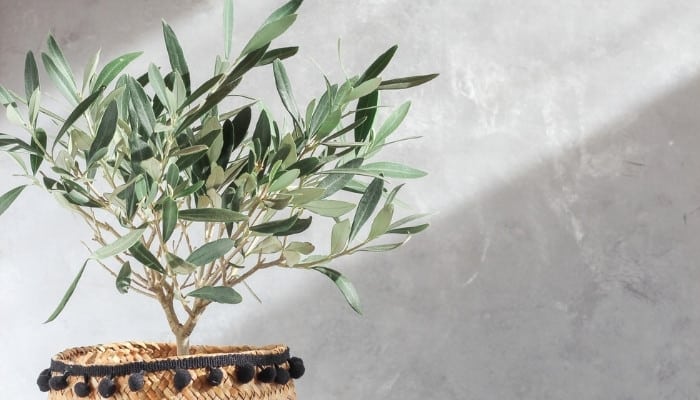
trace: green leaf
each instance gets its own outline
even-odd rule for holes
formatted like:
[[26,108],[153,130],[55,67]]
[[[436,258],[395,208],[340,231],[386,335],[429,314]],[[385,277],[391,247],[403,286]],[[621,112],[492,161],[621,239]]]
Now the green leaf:
[[285,108],[293,119],[295,123],[298,123],[299,113],[293,94],[292,88],[284,66],[280,60],[275,60],[273,63],[273,69],[276,86],[278,92],[281,100]]
[[290,14],[265,23],[253,36],[246,45],[241,53],[241,57],[246,55],[269,44],[273,40],[278,37],[288,29],[294,22],[297,16],[296,14]]
[[369,235],[367,239],[370,240],[374,239],[386,233],[393,217],[394,208],[392,204],[386,204],[377,214],[374,219],[371,226]]
[[44,323],[50,322],[56,319],[63,310],[73,294],[82,276],[88,261],[85,262],[74,279],[71,284],[68,288],[63,297],[54,311],[48,318]]
[[363,83],[380,75],[389,63],[393,57],[398,47],[397,45],[394,45],[378,57],[368,68],[361,76],[356,83],[355,86],[356,87]]
[[163,202],[162,221],[162,229],[163,241],[166,242],[171,236],[177,224],[178,216],[178,212],[177,203],[170,197],[166,197]]
[[195,209],[181,210],[179,213],[179,218],[184,220],[208,222],[238,222],[247,220],[247,216],[241,213],[225,209],[215,208],[202,208],[200,209]]
[[403,121],[407,114],[411,106],[411,102],[407,101],[397,108],[384,122],[377,132],[374,139],[374,143],[382,143],[390,134],[394,132]]
[[[318,187],[323,188],[326,190],[322,198],[325,198],[330,196],[341,190],[346,184],[352,180],[353,175],[349,174],[330,174],[318,183]],[[346,169],[352,169],[360,167],[365,159],[361,158],[355,158],[340,166],[339,168]]]
[[392,190],[387,196],[385,201],[385,205],[392,204],[398,192],[404,185],[405,184],[400,184],[392,189]]
[[360,249],[358,250],[360,251],[371,252],[384,252],[393,250],[399,247],[405,243],[407,241],[403,241],[403,242],[394,243],[378,245],[364,247]]
[[55,64],[61,71],[70,81],[74,92],[77,92],[75,83],[72,71],[70,66],[66,60],[58,44],[52,35],[49,35],[47,42],[49,54]]
[[272,183],[269,188],[269,192],[275,192],[286,188],[294,182],[298,177],[301,172],[297,169],[292,169],[285,172],[278,176]]
[[108,85],[122,72],[127,65],[140,56],[143,52],[131,52],[133,53],[128,53],[114,59],[105,65],[98,75],[91,87],[95,90]]
[[375,178],[368,186],[364,194],[359,201],[352,225],[350,236],[351,241],[355,237],[364,224],[375,210],[377,204],[381,197],[383,189],[383,179]]
[[37,128],[32,137],[31,146],[35,153],[30,154],[30,163],[32,172],[35,176],[44,159],[44,151],[46,150],[47,142],[47,136],[46,132],[42,128]]
[[168,168],[166,174],[166,181],[171,188],[175,188],[178,184],[180,179],[180,171],[177,165],[175,164],[171,164]]
[[175,104],[173,104],[174,98],[173,96],[168,96],[169,91],[166,86],[166,84],[160,72],[156,66],[152,62],[148,68],[149,81],[156,95],[162,104],[165,105],[168,111],[173,112],[175,108]]
[[220,74],[209,79],[201,85],[186,98],[183,104],[178,107],[178,112],[182,110],[190,104],[196,100],[208,91],[218,83],[224,75]]
[[65,98],[69,100],[72,104],[76,104],[79,102],[79,98],[76,92],[77,90],[73,81],[72,78],[64,74],[55,63],[53,59],[47,53],[42,53],[42,60],[48,75]]
[[2,215],[10,206],[17,198],[20,194],[26,187],[26,184],[15,188],[7,192],[0,197],[0,215]]
[[329,268],[323,267],[313,267],[313,269],[324,274],[333,281],[341,292],[352,309],[359,314],[362,314],[358,293],[350,281],[339,272]]
[[306,187],[304,188],[296,189],[287,193],[293,196],[292,202],[296,205],[301,205],[317,199],[321,198],[325,192],[325,188],[311,187]]
[[367,138],[372,127],[376,116],[379,97],[378,90],[370,94],[359,99],[356,110],[355,121],[364,120],[365,122],[358,126],[355,130],[354,136],[355,142],[364,142],[366,138]]
[[295,162],[288,167],[289,170],[296,169],[300,171],[299,176],[305,176],[315,171],[319,167],[320,161],[317,157],[313,157],[302,159]]
[[349,102],[367,95],[375,91],[379,87],[381,82],[381,78],[378,77],[371,79],[364,82],[351,90],[343,100],[343,102]]
[[360,168],[335,168],[335,169],[317,172],[317,174],[330,175],[348,175],[353,176],[355,175],[366,176],[383,179],[381,173],[375,171],[367,170]]
[[12,105],[6,107],[6,116],[9,121],[14,124],[20,127],[28,128],[28,126],[19,113],[17,107]]
[[119,293],[126,294],[130,288],[131,284],[131,276],[132,272],[131,267],[129,262],[127,260],[122,266],[116,278],[115,284],[117,289]]
[[70,114],[60,129],[56,136],[52,149],[55,149],[56,145],[60,142],[60,140],[67,131],[88,109],[100,96],[103,90],[104,89],[99,89],[77,105],[76,107]]
[[350,231],[351,227],[351,222],[346,219],[336,223],[332,229],[331,238],[331,247],[330,254],[332,255],[337,254],[345,250],[349,240]]
[[316,134],[328,117],[332,110],[332,104],[331,95],[328,89],[321,97],[319,100],[318,105],[314,110],[310,120],[308,122],[308,135],[313,136]]
[[267,23],[278,20],[283,17],[293,14],[302,4],[303,0],[291,0],[282,6],[277,9],[266,19],[265,23]]
[[238,72],[234,69],[231,74],[227,75],[215,91],[209,94],[201,105],[189,111],[184,117],[183,121],[178,126],[174,133],[175,135],[188,127],[193,123],[197,121],[219,103],[240,83],[241,79]]
[[89,59],[88,63],[84,69],[83,74],[83,81],[82,88],[81,92],[85,92],[88,87],[94,83],[97,66],[101,55],[101,50],[98,49],[96,53]]
[[164,21],[162,23],[164,38],[171,66],[173,70],[179,73],[182,78],[188,95],[190,92],[190,73],[181,47],[176,35],[170,26]]
[[296,221],[288,230],[275,233],[274,232],[274,236],[287,236],[300,233],[306,230],[310,226],[312,221],[312,216],[304,219],[301,218]]
[[398,234],[405,234],[410,235],[418,233],[423,231],[429,227],[429,224],[425,224],[408,227],[395,228],[388,231],[387,233]]
[[316,135],[319,139],[325,138],[330,133],[338,126],[340,122],[342,117],[342,113],[340,109],[334,109],[327,115],[324,121],[318,128]]
[[252,249],[247,252],[248,255],[257,254],[272,254],[277,253],[283,250],[283,246],[279,238],[272,236],[267,237]]
[[150,159],[154,157],[154,153],[153,149],[149,145],[149,144],[135,136],[132,136],[129,141],[130,151],[131,149],[130,158],[133,163],[141,162]]
[[148,135],[153,134],[155,123],[155,116],[150,102],[142,86],[133,77],[129,77],[127,81],[127,86],[130,99],[136,113],[140,126],[143,127]]
[[176,151],[171,155],[175,157],[180,157],[192,155],[201,153],[205,152],[210,148],[206,145],[196,145],[181,149],[180,149]]
[[250,227],[250,230],[254,232],[266,234],[275,234],[281,232],[287,231],[295,224],[298,219],[298,216],[294,216],[286,219],[271,221]]
[[187,294],[188,297],[194,297],[218,303],[231,304],[237,304],[243,301],[240,294],[232,288],[224,286],[218,286],[214,287],[210,286],[204,286]]
[[185,197],[190,195],[198,191],[204,186],[205,182],[206,181],[200,181],[198,182],[193,184],[193,185],[186,187],[182,189],[179,189],[174,192],[173,197],[174,199]]
[[8,150],[14,150],[21,149],[31,153],[37,153],[29,144],[18,138],[7,134],[0,133],[0,147],[8,147],[13,146]]
[[271,129],[269,117],[265,109],[263,109],[260,114],[259,118],[256,124],[252,138],[259,140],[260,144],[260,154],[255,154],[262,159],[266,153],[271,143]]
[[324,144],[343,135],[348,132],[352,131],[356,128],[364,123],[366,119],[366,117],[361,119],[357,120],[329,136],[325,138],[324,143]]
[[30,99],[35,90],[39,88],[39,79],[38,70],[35,58],[33,52],[29,51],[26,55],[25,62],[25,69],[24,73],[25,85],[25,92],[28,103]]
[[95,259],[100,260],[117,255],[127,250],[139,241],[146,229],[142,228],[140,229],[136,229],[122,236],[115,241],[97,250],[90,257],[90,259]]
[[129,248],[129,251],[134,258],[141,263],[146,267],[155,271],[159,273],[165,273],[165,270],[157,258],[152,254],[150,250],[145,247],[143,243],[139,241]]
[[231,239],[223,238],[205,244],[190,254],[185,260],[194,265],[201,266],[210,263],[224,256],[234,247],[234,243]]
[[418,214],[410,215],[394,222],[389,226],[389,229],[393,229],[401,226],[418,219],[426,217],[430,215],[429,213],[422,213]]
[[196,270],[196,266],[184,260],[178,256],[169,252],[165,253],[166,260],[171,270],[177,274],[182,274],[184,275],[192,273]]
[[224,54],[225,59],[229,60],[231,51],[233,34],[234,14],[234,9],[233,0],[224,0],[224,20],[223,24],[224,28],[224,45],[225,49]]
[[430,74],[428,75],[414,76],[395,79],[383,81],[379,86],[379,90],[394,90],[405,89],[421,85],[430,81],[440,75],[438,74]]
[[308,242],[292,242],[287,245],[286,249],[289,250],[297,252],[301,254],[307,255],[312,253],[315,249],[315,247],[312,243]]
[[287,58],[291,57],[297,54],[299,47],[284,47],[267,51],[257,63],[256,66],[261,66],[266,65],[271,63],[277,59],[283,60]]
[[386,177],[408,179],[418,178],[426,176],[426,172],[398,163],[388,162],[376,162],[374,163],[366,164],[361,167],[361,169],[366,171],[384,175]]
[[314,213],[328,217],[339,217],[346,214],[355,208],[355,204],[343,201],[333,200],[316,200],[308,203],[304,204],[304,208]]
[[[100,122],[95,138],[92,143],[88,152],[88,166],[99,160],[96,156],[99,150],[107,149],[114,136],[117,124],[118,114],[118,109],[116,101],[112,101],[107,107]],[[104,156],[104,151],[101,156]]]
[[40,110],[40,106],[41,92],[37,88],[30,98],[28,105],[29,123],[32,128],[36,127],[38,117]]

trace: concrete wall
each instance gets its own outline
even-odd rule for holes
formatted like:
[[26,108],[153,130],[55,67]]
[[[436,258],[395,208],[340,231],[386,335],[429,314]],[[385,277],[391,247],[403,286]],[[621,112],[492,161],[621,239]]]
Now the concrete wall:
[[[379,53],[396,42],[401,48],[386,78],[439,71],[440,79],[422,88],[384,97],[389,104],[397,105],[408,95],[415,103],[400,135],[426,137],[388,150],[387,160],[408,161],[431,172],[429,178],[410,183],[403,197],[421,211],[437,211],[431,229],[395,253],[358,257],[335,264],[356,284],[364,302],[365,316],[355,316],[324,277],[302,272],[262,274],[251,282],[265,304],[248,301],[237,307],[212,307],[192,339],[200,343],[287,343],[308,362],[308,375],[298,382],[299,399],[697,399],[700,395],[700,245],[700,109],[700,3],[680,0],[561,1],[451,0],[412,2],[394,0],[310,1],[302,7],[298,21],[281,43],[302,45],[301,55],[286,64],[300,101],[323,90],[318,67],[337,78],[336,38],[341,38],[346,68],[357,73]],[[54,352],[70,346],[132,339],[169,340],[169,333],[156,304],[115,293],[112,280],[95,266],[89,268],[71,303],[57,322],[41,326],[87,254],[78,241],[90,238],[87,229],[38,190],[31,189],[0,220],[0,341],[3,345],[0,367],[1,398],[42,398],[32,382]],[[145,49],[147,58],[165,63],[159,20],[165,17],[179,34],[193,71],[210,71],[213,57],[222,47],[219,1],[0,0],[0,81],[20,92],[24,51],[41,49],[47,31],[53,31],[78,70],[99,46],[104,60],[133,49]],[[236,2],[238,47],[280,1]],[[240,90],[264,98],[279,108],[269,69],[250,78]],[[0,193],[21,182],[6,175],[15,167],[7,157],[0,158]],[[14,129],[2,118],[0,131]]]

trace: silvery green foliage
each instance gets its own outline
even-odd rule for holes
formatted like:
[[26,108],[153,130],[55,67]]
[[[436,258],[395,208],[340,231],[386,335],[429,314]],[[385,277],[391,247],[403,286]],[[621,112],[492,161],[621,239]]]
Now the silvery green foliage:
[[[49,78],[73,110],[66,116],[58,115],[41,106],[41,88],[35,56],[30,51],[26,56],[24,96],[0,86],[0,100],[6,110],[8,120],[26,131],[25,135],[0,134],[0,149],[15,160],[29,182],[0,196],[0,215],[15,201],[29,184],[44,189],[63,205],[84,217],[95,233],[96,248],[88,258],[111,271],[110,262],[116,263],[116,288],[123,294],[131,289],[159,300],[166,310],[179,301],[191,316],[200,314],[209,302],[238,303],[243,298],[234,288],[259,269],[277,267],[313,270],[323,273],[335,282],[355,311],[361,311],[356,291],[343,275],[328,267],[333,259],[360,251],[388,251],[396,248],[429,225],[414,223],[422,214],[395,218],[396,195],[402,185],[395,185],[393,180],[423,177],[425,173],[410,166],[384,161],[372,161],[391,140],[410,108],[409,101],[399,106],[383,121],[377,121],[380,91],[412,88],[436,77],[431,75],[385,80],[380,76],[396,52],[396,45],[382,54],[361,74],[333,84],[326,79],[325,92],[304,107],[298,104],[282,60],[297,54],[297,47],[273,48],[270,44],[294,23],[301,0],[292,0],[275,11],[244,46],[238,57],[232,59],[233,2],[225,1],[224,31],[224,54],[216,59],[215,74],[196,86],[175,32],[163,22],[163,32],[170,65],[149,65],[142,75],[133,76],[123,73],[142,53],[129,53],[101,65],[99,52],[90,60],[80,83],[53,37],[49,37],[46,50],[40,57]],[[290,123],[278,122],[259,100],[227,108],[223,105],[249,71],[262,67],[270,71]],[[329,251],[317,252],[315,244],[294,239],[321,218],[332,218]],[[74,290],[85,268],[85,263],[51,318],[58,316]],[[337,194],[342,191],[350,193],[339,200]]]

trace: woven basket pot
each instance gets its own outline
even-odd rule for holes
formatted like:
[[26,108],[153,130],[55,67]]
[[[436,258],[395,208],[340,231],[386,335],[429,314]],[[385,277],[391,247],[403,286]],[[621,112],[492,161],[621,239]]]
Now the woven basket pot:
[[189,355],[178,357],[175,344],[126,342],[68,349],[52,357],[50,368],[41,372],[37,381],[40,391],[49,392],[49,400],[78,399],[137,399],[160,400],[168,399],[247,400],[296,400],[293,380],[302,376],[304,372],[303,360],[290,356],[287,346],[275,345],[261,347],[239,346],[218,347],[212,346],[191,346]]

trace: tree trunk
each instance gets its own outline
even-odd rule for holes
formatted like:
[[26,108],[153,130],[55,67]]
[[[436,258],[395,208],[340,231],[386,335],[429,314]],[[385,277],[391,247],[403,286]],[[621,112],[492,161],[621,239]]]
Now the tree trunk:
[[177,353],[179,355],[189,355],[190,346],[189,343],[189,336],[184,336],[186,335],[176,333],[176,337]]

